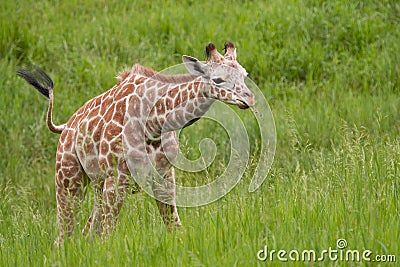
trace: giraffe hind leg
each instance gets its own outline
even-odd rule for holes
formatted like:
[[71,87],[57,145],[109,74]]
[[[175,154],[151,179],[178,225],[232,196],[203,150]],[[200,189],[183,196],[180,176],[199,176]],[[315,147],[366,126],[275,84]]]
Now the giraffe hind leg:
[[102,231],[101,219],[102,215],[102,204],[103,186],[104,184],[102,180],[97,180],[93,182],[94,192],[94,206],[90,216],[86,224],[84,229],[82,230],[82,234],[87,237],[93,232],[97,234],[97,235],[101,235]]
[[129,189],[129,177],[124,174],[118,174],[117,178],[110,176],[105,180],[103,188],[103,194],[102,217],[102,226],[104,235],[108,235],[115,227],[118,218],[119,212],[122,206]]
[[79,208],[84,196],[84,190],[88,182],[88,180],[80,164],[78,159],[74,154],[64,153],[62,155],[58,152],[57,156],[56,171],[56,194],[59,230],[59,235],[55,242],[56,247],[57,246],[62,243],[66,234],[68,237],[72,235],[74,230],[74,222],[75,216]]

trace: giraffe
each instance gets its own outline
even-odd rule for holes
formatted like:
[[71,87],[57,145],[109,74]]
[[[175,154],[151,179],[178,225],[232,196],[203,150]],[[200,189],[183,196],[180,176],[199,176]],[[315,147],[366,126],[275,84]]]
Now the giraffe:
[[[54,125],[52,118],[54,84],[45,72],[38,68],[20,70],[16,72],[50,100],[47,115],[47,125],[52,132],[61,134],[56,152],[55,181],[59,235],[55,242],[56,246],[63,243],[65,236],[70,237],[74,230],[74,218],[84,197],[85,188],[91,181],[94,189],[94,207],[82,232],[87,235],[93,232],[106,237],[115,227],[120,209],[128,192],[137,179],[148,179],[153,191],[156,203],[164,223],[168,227],[174,228],[182,225],[177,211],[175,199],[175,170],[170,160],[175,158],[179,149],[176,131],[191,124],[200,118],[216,100],[235,105],[242,109],[246,109],[255,105],[254,96],[244,82],[247,72],[236,60],[236,49],[233,43],[229,42],[225,44],[225,55],[220,54],[212,42],[206,46],[207,61],[202,61],[184,54],[182,58],[188,73],[176,75],[164,75],[137,64],[117,77],[118,83],[107,91],[88,101],[75,112],[65,124]],[[155,176],[150,165],[154,166],[158,176],[163,178],[157,181],[147,178]]]

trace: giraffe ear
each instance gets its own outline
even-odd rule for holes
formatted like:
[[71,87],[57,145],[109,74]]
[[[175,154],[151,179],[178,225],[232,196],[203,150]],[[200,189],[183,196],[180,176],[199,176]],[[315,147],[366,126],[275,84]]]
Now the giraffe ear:
[[196,58],[184,55],[182,58],[186,68],[190,74],[197,76],[209,77],[209,74],[207,65],[201,62],[197,59]]

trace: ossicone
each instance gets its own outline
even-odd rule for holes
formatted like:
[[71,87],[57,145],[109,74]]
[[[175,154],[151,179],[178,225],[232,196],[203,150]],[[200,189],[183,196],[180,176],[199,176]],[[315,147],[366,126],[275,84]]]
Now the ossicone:
[[236,48],[235,48],[233,43],[231,42],[226,42],[224,46],[225,53],[224,58],[229,60],[236,61]]
[[206,47],[206,51],[207,59],[208,61],[217,62],[222,62],[223,58],[223,56],[218,52],[216,47],[213,43],[209,43]]

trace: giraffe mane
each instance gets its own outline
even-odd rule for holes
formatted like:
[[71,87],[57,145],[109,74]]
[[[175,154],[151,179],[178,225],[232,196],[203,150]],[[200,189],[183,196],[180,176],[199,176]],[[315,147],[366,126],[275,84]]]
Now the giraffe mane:
[[130,70],[126,70],[117,76],[118,81],[120,82],[126,79],[129,75],[133,74],[134,75],[139,75],[159,81],[166,83],[180,83],[189,82],[193,80],[197,77],[191,74],[175,74],[171,75],[163,74],[159,73],[154,70],[150,68],[147,68],[139,64],[135,64]]

